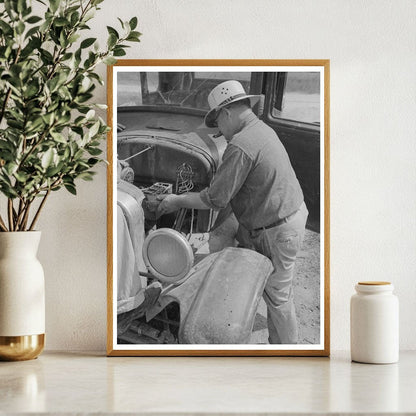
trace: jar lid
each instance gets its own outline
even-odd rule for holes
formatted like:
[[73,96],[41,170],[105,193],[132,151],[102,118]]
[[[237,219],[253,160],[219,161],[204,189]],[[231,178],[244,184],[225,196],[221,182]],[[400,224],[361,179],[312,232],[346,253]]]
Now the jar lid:
[[385,292],[390,292],[394,290],[394,286],[390,282],[382,281],[361,281],[363,282],[358,282],[355,286],[356,291],[362,293],[368,293],[366,294]]

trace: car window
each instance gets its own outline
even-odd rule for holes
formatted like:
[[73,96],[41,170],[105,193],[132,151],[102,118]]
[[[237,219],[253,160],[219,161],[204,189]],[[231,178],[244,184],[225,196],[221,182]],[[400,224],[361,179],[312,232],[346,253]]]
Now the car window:
[[227,80],[234,79],[240,81],[248,93],[250,89],[251,72],[117,72],[117,107],[150,105],[182,107],[205,110],[209,110],[207,99],[209,93],[215,86]]
[[272,112],[272,117],[283,119],[307,123],[319,124],[320,120],[320,72],[289,72],[283,76],[278,77],[274,98]]

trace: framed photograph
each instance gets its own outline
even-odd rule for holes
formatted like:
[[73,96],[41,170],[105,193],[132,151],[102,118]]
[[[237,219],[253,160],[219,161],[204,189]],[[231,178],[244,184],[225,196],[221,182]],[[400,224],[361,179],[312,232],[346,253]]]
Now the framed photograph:
[[108,322],[107,355],[116,356],[329,356],[329,60],[120,60],[116,65],[108,67],[108,124],[111,128],[108,137]]

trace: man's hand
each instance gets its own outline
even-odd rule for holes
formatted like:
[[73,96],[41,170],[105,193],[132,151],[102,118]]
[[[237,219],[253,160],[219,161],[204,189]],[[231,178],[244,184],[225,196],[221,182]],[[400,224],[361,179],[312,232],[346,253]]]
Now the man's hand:
[[176,211],[180,208],[178,199],[179,199],[177,195],[175,194],[163,194],[157,196],[157,200],[160,201],[160,202],[157,209],[157,217],[166,214]]

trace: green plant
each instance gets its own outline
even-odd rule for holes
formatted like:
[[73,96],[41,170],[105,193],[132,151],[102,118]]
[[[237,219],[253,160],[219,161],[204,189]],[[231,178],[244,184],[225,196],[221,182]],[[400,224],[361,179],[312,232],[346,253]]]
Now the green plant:
[[121,26],[120,34],[116,29],[107,26],[108,38],[105,50],[101,52],[95,38],[80,35],[90,29],[87,24],[103,0],[36,0],[42,13],[34,13],[30,0],[0,0],[0,191],[5,197],[4,218],[0,215],[0,231],[18,231],[33,230],[50,192],[64,188],[76,195],[75,179],[92,180],[93,174],[92,168],[101,160],[100,144],[109,129],[106,124],[95,112],[95,108],[103,108],[107,106],[90,103],[97,83],[104,84],[96,70],[98,63],[115,64],[116,57],[125,55],[126,42],[139,42],[140,33],[136,31],[137,17],[125,22],[119,19]]

